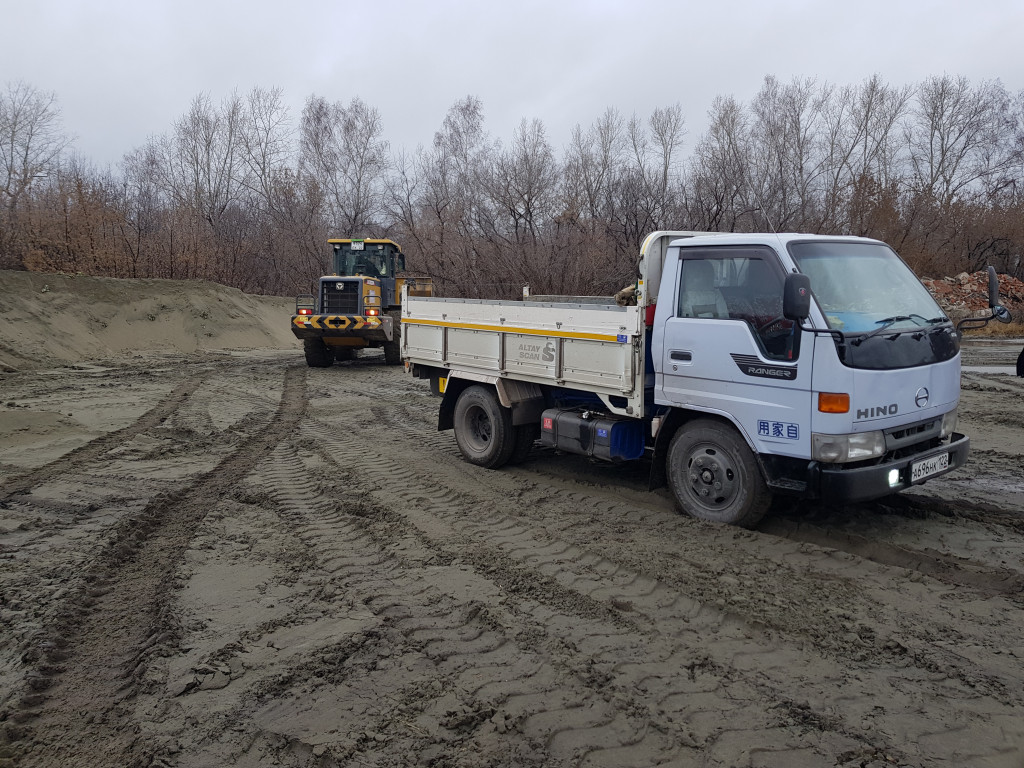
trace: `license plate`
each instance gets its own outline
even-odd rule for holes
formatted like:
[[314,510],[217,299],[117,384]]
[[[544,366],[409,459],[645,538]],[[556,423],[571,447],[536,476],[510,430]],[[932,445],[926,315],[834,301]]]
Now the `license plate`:
[[944,453],[911,464],[911,482],[917,482],[948,469],[949,465],[949,453]]

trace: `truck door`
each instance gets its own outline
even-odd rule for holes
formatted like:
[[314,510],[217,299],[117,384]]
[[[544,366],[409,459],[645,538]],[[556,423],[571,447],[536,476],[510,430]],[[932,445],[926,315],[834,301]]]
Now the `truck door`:
[[775,251],[764,245],[730,246],[680,248],[674,286],[662,285],[661,300],[673,300],[673,313],[661,315],[664,327],[656,328],[652,352],[660,357],[660,375],[656,376],[657,402],[725,416],[741,430],[757,452],[806,457],[809,448],[810,366],[813,336],[801,333],[794,323],[782,317],[783,269]]

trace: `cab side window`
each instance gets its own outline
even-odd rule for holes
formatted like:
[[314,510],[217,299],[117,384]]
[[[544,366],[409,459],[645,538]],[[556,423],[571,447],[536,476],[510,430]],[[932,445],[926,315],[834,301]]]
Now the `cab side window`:
[[728,308],[723,295],[716,286],[717,280],[713,263],[709,260],[695,259],[683,261],[681,272],[681,288],[677,315],[681,317],[694,317],[724,318],[728,317]]
[[681,264],[677,317],[730,319],[747,324],[763,355],[770,359],[795,360],[799,350],[799,332],[792,322],[782,317],[783,276],[773,261],[776,257],[760,248],[740,248],[702,249],[684,257]]

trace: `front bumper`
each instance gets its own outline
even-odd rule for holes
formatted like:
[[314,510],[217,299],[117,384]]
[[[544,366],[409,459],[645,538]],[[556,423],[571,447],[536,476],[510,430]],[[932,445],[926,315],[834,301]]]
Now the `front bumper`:
[[347,315],[292,315],[291,331],[298,339],[313,338],[342,338],[351,337],[365,339],[372,341],[391,341],[393,337],[393,318],[387,314],[378,317]]
[[[947,444],[912,456],[872,466],[847,469],[837,469],[819,465],[812,470],[817,476],[820,499],[839,503],[849,503],[877,499],[909,488],[945,474],[967,463],[970,441],[967,436],[954,432]],[[944,454],[949,453],[948,465],[943,469],[915,483],[911,478],[911,465]],[[898,470],[898,483],[890,484],[890,472]]]

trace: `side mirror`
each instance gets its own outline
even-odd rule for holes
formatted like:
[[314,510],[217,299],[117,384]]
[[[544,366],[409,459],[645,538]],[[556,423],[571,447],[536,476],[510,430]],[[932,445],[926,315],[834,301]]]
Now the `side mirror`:
[[999,296],[999,288],[998,277],[995,268],[990,265],[987,267],[988,277],[988,287],[989,307],[993,309],[1000,305]]
[[961,320],[956,326],[957,335],[961,338],[964,330],[973,330],[983,328],[993,319],[1005,324],[1009,323],[1013,320],[1011,312],[999,303],[999,291],[998,278],[995,268],[989,264],[987,268],[988,276],[988,287],[989,307],[991,311],[991,316],[984,318],[969,317]]
[[803,274],[791,273],[786,276],[784,287],[783,304],[783,315],[787,319],[799,322],[809,317],[811,299],[810,278]]

